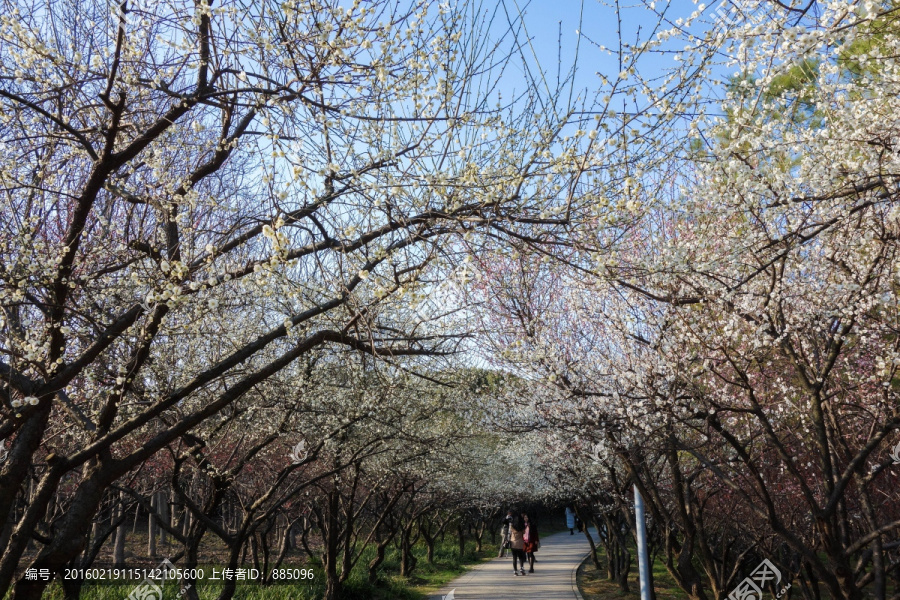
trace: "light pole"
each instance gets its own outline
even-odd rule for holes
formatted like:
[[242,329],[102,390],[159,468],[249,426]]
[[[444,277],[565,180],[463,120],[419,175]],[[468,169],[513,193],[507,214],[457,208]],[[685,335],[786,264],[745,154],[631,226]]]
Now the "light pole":
[[634,485],[635,508],[636,530],[637,537],[636,541],[638,556],[641,600],[650,600],[651,596],[650,589],[649,565],[648,554],[645,515],[644,505],[642,497],[638,489],[637,485]]

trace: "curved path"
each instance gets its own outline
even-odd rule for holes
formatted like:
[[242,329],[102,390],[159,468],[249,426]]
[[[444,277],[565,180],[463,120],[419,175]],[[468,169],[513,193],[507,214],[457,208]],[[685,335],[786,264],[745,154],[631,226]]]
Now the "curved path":
[[578,567],[591,548],[583,533],[576,532],[573,536],[568,531],[541,538],[541,549],[536,554],[535,574],[529,573],[525,576],[513,576],[511,557],[497,558],[477,566],[453,581],[436,595],[432,595],[429,599],[440,600],[452,591],[454,600],[578,600],[582,598],[575,585],[575,574]]

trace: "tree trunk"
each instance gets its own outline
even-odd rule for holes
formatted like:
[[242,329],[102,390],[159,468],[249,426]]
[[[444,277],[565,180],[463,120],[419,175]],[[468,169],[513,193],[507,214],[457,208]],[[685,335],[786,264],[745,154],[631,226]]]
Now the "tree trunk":
[[190,509],[186,506],[184,506],[183,512],[182,527],[183,525],[182,533],[184,537],[188,537],[190,532],[191,522],[191,514]]
[[289,550],[296,550],[298,546],[297,541],[296,526],[296,522],[291,522],[289,526],[288,534],[288,538]]
[[124,502],[124,496],[120,493],[119,501],[116,508],[115,517],[117,520],[121,520],[116,530],[116,535],[114,545],[113,562],[116,567],[120,567],[124,566],[125,560],[124,554],[125,550],[126,532],[127,528],[125,524],[124,513],[125,513]]
[[[162,523],[171,527],[169,504],[167,495],[163,490],[158,493],[158,502],[159,512]],[[165,528],[161,528],[159,544],[164,547],[168,545],[168,533]]]
[[425,538],[426,550],[426,559],[429,565],[434,565],[434,559],[435,539],[433,538],[429,539]]
[[426,559],[429,565],[434,564],[434,547],[437,535],[432,535],[432,524],[425,520],[422,521],[419,529],[426,547]]
[[6,520],[0,532],[0,548],[6,548],[9,542],[15,523],[15,510],[12,510]]
[[479,524],[476,528],[475,533],[475,543],[476,541],[475,551],[479,554],[482,550],[482,542],[486,526],[486,521],[482,519]]
[[585,536],[589,543],[591,551],[590,555],[593,563],[598,572],[602,572],[602,568],[598,557],[595,543],[590,533],[585,521],[582,517],[582,512],[576,504],[575,509],[576,515],[582,524],[582,529]]
[[151,510],[148,516],[148,557],[155,558],[157,554],[157,548],[156,544],[157,538],[156,512],[158,511],[158,494],[153,493],[151,497]]
[[140,518],[140,505],[136,503],[135,508],[135,514],[131,532],[133,536],[137,534],[138,529],[138,525]]
[[413,554],[412,533],[414,522],[411,522],[404,527],[401,532],[401,576],[408,577],[412,574],[417,564],[417,560]]
[[[57,573],[79,555],[84,549],[92,524],[92,520],[103,498],[104,492],[109,484],[108,473],[103,473],[103,467],[87,466],[84,479],[58,525],[52,543],[44,547],[28,567],[39,570],[47,569],[52,573]],[[16,600],[39,600],[47,584],[40,580],[36,582],[22,579],[16,582],[12,598]],[[38,488],[35,506],[46,508],[45,496],[53,493],[56,489],[55,481],[61,476],[61,471],[52,470],[45,475]],[[16,537],[19,532],[17,528],[13,535],[12,543],[16,543]],[[6,573],[0,572],[0,577],[5,577]],[[5,595],[5,590],[0,590],[0,595]],[[29,525],[23,520],[20,525]]]
[[387,546],[396,534],[396,529],[392,529],[386,537],[381,535],[380,530],[376,531],[376,540],[375,557],[369,563],[367,567],[368,571],[368,580],[370,584],[375,584],[378,579],[378,569],[385,559],[386,551]]
[[339,497],[337,492],[333,491],[329,493],[328,502],[327,525],[326,523],[323,539],[325,546],[323,556],[326,584],[325,594],[323,600],[340,600],[342,587],[337,570],[339,543],[340,545],[338,526]]

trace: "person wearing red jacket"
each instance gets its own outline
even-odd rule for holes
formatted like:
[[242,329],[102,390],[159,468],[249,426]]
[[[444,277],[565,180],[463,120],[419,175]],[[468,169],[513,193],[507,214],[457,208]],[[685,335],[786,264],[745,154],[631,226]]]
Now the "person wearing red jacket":
[[536,524],[531,520],[527,514],[523,513],[522,517],[524,522],[525,527],[523,536],[524,544],[523,549],[530,566],[529,573],[534,573],[534,568],[535,558],[534,553],[539,549],[539,536]]

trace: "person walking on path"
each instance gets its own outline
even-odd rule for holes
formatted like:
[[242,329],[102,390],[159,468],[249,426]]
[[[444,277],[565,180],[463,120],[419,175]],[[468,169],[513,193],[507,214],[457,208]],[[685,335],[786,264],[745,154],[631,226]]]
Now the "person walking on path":
[[513,511],[509,510],[503,521],[503,524],[501,530],[501,541],[498,556],[501,558],[505,556],[507,550],[510,549],[510,525],[513,520]]
[[523,549],[529,562],[529,573],[534,573],[535,553],[539,547],[539,537],[537,527],[533,520],[531,520],[527,514],[523,514],[523,519],[525,526],[523,534]]
[[[516,516],[510,524],[510,542],[513,559],[513,571],[516,576],[525,575],[525,571],[526,557],[524,549],[524,540],[525,524],[520,515]],[[517,569],[517,562],[520,567]]]
[[570,506],[566,506],[565,510],[566,518],[566,526],[570,531],[570,535],[574,535],[574,531],[576,526],[576,517],[574,509]]

